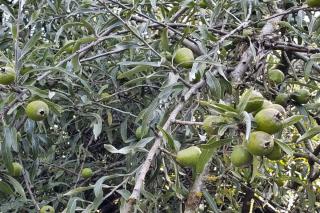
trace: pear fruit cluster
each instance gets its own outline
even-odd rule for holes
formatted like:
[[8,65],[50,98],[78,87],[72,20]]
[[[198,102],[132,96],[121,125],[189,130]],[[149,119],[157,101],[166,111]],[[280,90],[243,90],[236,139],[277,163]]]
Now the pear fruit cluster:
[[[282,159],[283,155],[282,150],[279,145],[275,142],[273,134],[281,131],[284,125],[283,122],[286,115],[286,111],[283,106],[278,103],[283,103],[287,101],[289,97],[284,95],[278,98],[278,102],[277,103],[273,103],[264,99],[264,98],[260,93],[256,91],[252,91],[246,107],[246,111],[254,115],[254,120],[256,124],[256,128],[250,134],[248,141],[242,145],[238,145],[234,147],[230,157],[231,161],[234,166],[239,167],[246,166],[252,162],[253,155],[258,156],[264,156],[271,160],[278,160]],[[281,97],[281,101],[279,100]]]

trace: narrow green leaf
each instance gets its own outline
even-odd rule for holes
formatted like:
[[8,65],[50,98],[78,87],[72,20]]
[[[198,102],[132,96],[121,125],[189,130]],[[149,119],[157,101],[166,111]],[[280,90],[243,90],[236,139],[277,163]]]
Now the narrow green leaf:
[[275,143],[277,143],[284,152],[291,156],[292,156],[294,152],[288,145],[281,141],[277,139],[275,139]]
[[320,126],[315,126],[317,127],[314,127],[309,130],[299,137],[297,141],[298,142],[305,140],[310,139],[319,134],[320,132]]
[[283,121],[283,126],[284,128],[292,125],[298,122],[306,116],[303,115],[294,115],[288,118]]
[[171,150],[173,150],[177,151],[175,145],[174,146],[174,141],[170,134],[167,132],[162,128],[158,126],[158,128],[162,133],[164,138],[168,143]]

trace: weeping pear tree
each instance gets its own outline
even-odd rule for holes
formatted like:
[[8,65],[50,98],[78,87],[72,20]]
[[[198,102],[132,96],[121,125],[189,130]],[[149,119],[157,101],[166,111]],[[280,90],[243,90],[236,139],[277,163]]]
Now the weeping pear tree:
[[0,173],[0,212],[187,212],[317,212],[320,208],[320,137],[319,99],[320,47],[320,4],[318,0],[286,0],[282,1],[234,0],[59,0],[53,1],[17,0],[13,1],[0,1]]

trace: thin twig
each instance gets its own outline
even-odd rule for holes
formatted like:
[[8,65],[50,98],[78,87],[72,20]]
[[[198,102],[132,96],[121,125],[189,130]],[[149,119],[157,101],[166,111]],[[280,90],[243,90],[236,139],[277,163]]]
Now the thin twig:
[[[36,200],[31,188],[31,180],[30,180],[28,175],[26,171],[23,166],[23,173],[22,171],[23,176],[26,186],[27,189],[31,199],[37,210],[38,212],[40,209],[40,207],[37,201]],[[23,165],[22,160],[20,155],[18,155],[18,158],[21,165]]]

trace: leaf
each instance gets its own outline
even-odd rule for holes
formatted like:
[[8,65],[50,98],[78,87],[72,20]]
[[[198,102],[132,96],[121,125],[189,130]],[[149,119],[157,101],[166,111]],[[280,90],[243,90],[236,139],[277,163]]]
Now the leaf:
[[159,126],[156,128],[160,129],[160,130],[162,133],[164,138],[168,143],[171,150],[173,150],[178,151],[175,146],[174,141],[170,134],[164,130],[164,129]]
[[240,113],[244,111],[251,96],[253,89],[254,88],[250,88],[249,90],[244,93],[240,99],[239,104],[238,103],[237,108],[238,112],[240,112]]
[[88,190],[93,189],[93,186],[88,186],[86,187],[78,187],[67,192],[68,193],[63,194],[63,196],[73,196],[77,194]]
[[108,151],[112,153],[116,153],[125,155],[131,152],[134,153],[136,151],[140,151],[150,142],[155,138],[153,137],[142,138],[137,144],[131,146],[127,146],[120,149],[118,149],[111,145],[107,144],[104,145],[104,148]]
[[95,113],[88,113],[88,115],[95,117],[95,119],[91,124],[91,125],[93,128],[94,140],[97,140],[100,135],[102,131],[102,119],[100,115]]
[[250,183],[252,183],[254,181],[255,177],[259,175],[260,174],[259,171],[260,162],[257,156],[253,155],[253,161],[252,165],[253,163],[252,169],[252,173]]
[[169,41],[168,34],[168,30],[167,28],[163,28],[163,30],[161,32],[160,43],[160,47],[161,47],[163,51],[169,51]]
[[245,111],[242,112],[243,120],[245,121],[246,127],[246,133],[245,137],[246,135],[246,140],[249,140],[249,138],[251,130],[251,124],[252,124],[250,115]]
[[12,185],[16,193],[17,192],[20,196],[25,202],[27,200],[25,192],[21,184],[16,180],[12,177],[8,175],[4,174],[4,177],[7,181],[8,182]]
[[146,72],[150,71],[151,67],[152,66],[146,65],[139,65],[125,72],[120,73],[117,77],[117,79],[121,80],[122,79],[126,78],[130,79],[133,75],[136,75],[140,73],[141,72]]
[[215,76],[210,73],[212,72],[206,72],[206,82],[209,87],[213,97],[217,100],[219,100],[221,97],[222,96],[221,91],[221,86],[219,81]]
[[203,192],[203,194],[206,200],[209,207],[214,213],[218,213],[220,212],[215,201],[214,200],[214,199],[206,189],[204,189]]
[[33,47],[34,49],[34,47],[39,40],[39,39],[41,36],[42,32],[41,31],[36,33],[28,40],[28,41],[21,51],[21,54],[19,59],[17,60],[21,60]]
[[305,140],[310,139],[319,134],[320,132],[320,126],[315,126],[317,127],[314,127],[309,130],[299,137],[297,141],[298,142]]
[[288,118],[283,121],[283,126],[284,128],[292,125],[298,122],[306,116],[303,115],[294,115]]
[[313,189],[313,188],[312,184],[308,183],[306,187],[308,197],[309,209],[307,210],[315,210],[314,207],[315,207],[316,199],[316,195]]
[[0,180],[0,192],[8,195],[12,195],[14,193],[10,186],[10,185],[5,182]]
[[277,139],[275,139],[275,143],[277,143],[284,152],[291,156],[292,156],[294,152],[288,145],[281,141]]

